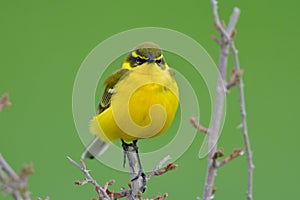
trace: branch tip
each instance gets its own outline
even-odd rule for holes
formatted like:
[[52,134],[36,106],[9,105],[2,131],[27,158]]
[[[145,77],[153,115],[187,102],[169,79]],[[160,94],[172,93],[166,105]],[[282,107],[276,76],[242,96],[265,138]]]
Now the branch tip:
[[190,119],[190,123],[199,131],[206,134],[208,133],[208,129],[203,126],[202,125],[198,123],[198,119],[194,118],[196,117],[191,117]]
[[231,72],[230,75],[229,82],[226,86],[227,90],[228,90],[232,87],[236,85],[237,85],[237,84],[242,76],[244,72],[243,70],[239,70],[238,72],[236,67],[234,67]]
[[232,153],[232,154],[227,157],[222,161],[219,163],[218,162],[218,167],[220,167],[226,164],[230,161],[233,160],[233,159],[238,157],[244,155],[244,149],[242,148],[237,148],[239,149],[234,149]]
[[9,95],[8,93],[4,93],[0,99],[0,113],[4,108],[12,106],[12,104],[9,99]]

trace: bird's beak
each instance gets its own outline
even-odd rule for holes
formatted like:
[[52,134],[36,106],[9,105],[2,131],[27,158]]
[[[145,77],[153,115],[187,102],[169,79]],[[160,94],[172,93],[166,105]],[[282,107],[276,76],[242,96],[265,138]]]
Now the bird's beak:
[[148,63],[152,63],[155,62],[155,57],[153,53],[151,52],[148,60],[147,61]]

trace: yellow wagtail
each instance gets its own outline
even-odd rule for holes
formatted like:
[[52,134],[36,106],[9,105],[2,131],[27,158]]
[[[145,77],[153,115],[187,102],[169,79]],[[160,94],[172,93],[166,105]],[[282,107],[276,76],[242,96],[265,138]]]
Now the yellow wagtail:
[[128,145],[125,141],[134,141],[131,145],[135,146],[138,154],[136,143],[138,139],[154,137],[159,135],[166,131],[171,124],[177,111],[178,103],[178,89],[177,84],[174,78],[175,72],[169,68],[163,56],[161,48],[156,44],[150,42],[146,42],[139,45],[130,52],[123,63],[122,68],[111,75],[104,81],[105,90],[98,108],[98,114],[92,119],[90,127],[92,133],[97,136],[82,154],[82,158],[93,158],[103,153],[108,147],[110,142],[120,138],[125,152]]

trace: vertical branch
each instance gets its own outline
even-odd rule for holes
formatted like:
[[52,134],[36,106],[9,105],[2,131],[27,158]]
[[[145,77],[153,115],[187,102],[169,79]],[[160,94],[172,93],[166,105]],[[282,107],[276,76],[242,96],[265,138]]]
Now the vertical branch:
[[219,61],[219,70],[220,72],[218,80],[217,93],[214,110],[212,126],[211,127],[208,131],[208,147],[210,151],[209,150],[208,161],[208,166],[206,174],[206,178],[204,190],[203,195],[203,200],[209,200],[212,195],[213,186],[217,168],[215,167],[213,163],[214,159],[213,158],[217,149],[217,144],[218,136],[220,125],[222,114],[223,116],[224,101],[226,90],[224,86],[224,81],[226,77],[226,73],[228,53],[228,45],[224,43],[221,47],[221,53]]
[[[241,11],[237,8],[235,8],[231,16],[226,30],[225,25],[221,24],[218,12],[217,0],[211,0],[215,25],[219,32],[221,36],[221,40],[216,40],[220,46],[221,51],[220,55],[219,64],[219,72],[220,72],[218,81],[217,96],[214,110],[212,126],[208,131],[208,146],[210,151],[208,157],[208,166],[206,179],[203,194],[202,200],[207,200],[212,198],[213,194],[213,185],[216,173],[217,167],[214,163],[214,156],[216,152],[217,148],[217,138],[219,130],[220,122],[221,117],[223,113],[224,100],[225,94],[224,84],[226,77],[226,69],[228,56],[229,46],[232,52],[236,69],[236,74],[241,74],[238,56],[238,52],[234,45],[233,38],[235,31],[235,26],[238,20]],[[237,83],[238,83],[240,95],[239,97],[241,114],[242,121],[241,124],[247,156],[248,168],[248,180],[247,199],[252,200],[252,193],[253,171],[252,155],[248,133],[246,117],[245,103],[243,81],[241,77],[238,77]]]
[[[241,126],[243,134],[246,152],[247,156],[248,170],[248,179],[247,194],[247,198],[248,200],[252,200],[252,195],[253,177],[253,173],[254,167],[252,159],[252,154],[248,132],[247,122],[246,113],[245,100],[244,89],[244,85],[242,77],[241,76],[238,80],[239,94],[240,109],[241,115]],[[238,55],[238,51],[235,46],[234,42],[232,41],[230,45],[231,50],[233,54],[234,61],[237,71],[237,73],[241,70],[240,67]]]
[[[217,149],[217,142],[220,125],[222,115],[223,115],[224,102],[226,91],[225,82],[226,78],[227,64],[229,47],[228,43],[224,42],[224,38],[225,36],[221,34],[222,40],[220,44],[221,49],[219,61],[219,75],[217,89],[217,93],[214,110],[211,128],[208,131],[208,147],[209,151],[208,160],[208,165],[206,175],[206,179],[202,199],[205,200],[211,199],[213,192],[213,186],[216,174],[217,169],[214,163],[214,156]],[[218,14],[217,9],[213,9],[214,17],[216,25],[218,29],[222,29],[225,31],[223,26],[221,25]],[[217,7],[217,0],[212,0],[211,2],[213,8]]]

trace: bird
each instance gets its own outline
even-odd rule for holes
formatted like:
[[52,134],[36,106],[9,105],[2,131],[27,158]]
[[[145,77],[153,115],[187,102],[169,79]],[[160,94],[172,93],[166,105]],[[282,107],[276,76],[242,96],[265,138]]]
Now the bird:
[[[90,121],[90,131],[95,137],[93,141],[86,148],[82,155],[82,159],[87,158],[92,158],[99,156],[105,152],[111,143],[117,140],[121,140],[124,153],[127,149],[128,145],[134,146],[138,156],[137,146],[137,141],[141,139],[153,138],[162,134],[169,128],[177,112],[179,101],[179,92],[177,83],[175,79],[175,71],[169,67],[164,57],[160,46],[152,42],[143,42],[131,50],[126,57],[120,69],[108,76],[104,82],[105,89],[98,107],[98,114]],[[142,169],[140,159],[138,158],[141,171]],[[130,144],[127,142],[133,142]]]

